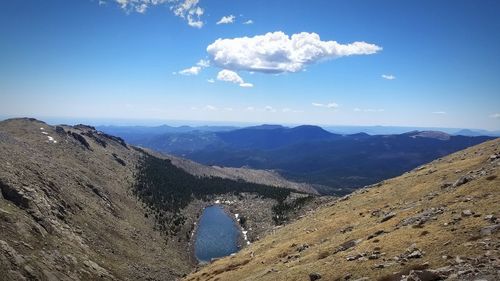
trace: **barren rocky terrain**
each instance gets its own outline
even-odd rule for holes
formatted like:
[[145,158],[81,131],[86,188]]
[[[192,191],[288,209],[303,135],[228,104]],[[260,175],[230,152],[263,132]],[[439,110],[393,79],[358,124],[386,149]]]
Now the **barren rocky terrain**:
[[185,280],[381,280],[498,280],[500,276],[500,181],[499,177],[500,163],[500,139],[496,139],[431,162],[403,175],[360,190],[317,209],[301,219],[276,230],[233,256],[218,260],[188,276]]

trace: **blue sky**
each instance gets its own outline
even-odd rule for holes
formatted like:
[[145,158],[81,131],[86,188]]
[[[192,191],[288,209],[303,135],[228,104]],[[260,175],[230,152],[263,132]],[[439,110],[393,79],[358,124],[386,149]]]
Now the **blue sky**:
[[384,125],[482,128],[500,130],[500,1],[431,1],[345,1],[175,0],[171,1],[125,0],[94,1],[90,0],[17,0],[0,3],[0,116],[62,117],[69,118],[197,120],[208,121],[342,125]]

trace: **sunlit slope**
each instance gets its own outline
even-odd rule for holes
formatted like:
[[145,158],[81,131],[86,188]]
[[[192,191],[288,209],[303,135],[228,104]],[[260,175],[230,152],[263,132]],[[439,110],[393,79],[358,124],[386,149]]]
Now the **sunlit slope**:
[[281,228],[233,256],[219,260],[189,275],[185,280],[319,280],[354,280],[365,277],[369,280],[398,280],[413,269],[428,269],[412,272],[412,274],[432,274],[436,277],[450,277],[465,280],[480,278],[491,280],[498,278],[499,258],[499,222],[496,218],[500,213],[500,139],[496,139],[453,154],[420,167],[410,172],[360,191],[321,208],[298,221]]

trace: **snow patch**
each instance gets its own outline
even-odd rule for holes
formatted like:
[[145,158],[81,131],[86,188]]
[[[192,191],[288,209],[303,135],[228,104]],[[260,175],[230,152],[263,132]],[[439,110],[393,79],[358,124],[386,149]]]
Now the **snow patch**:
[[48,141],[53,143],[57,143],[57,142],[53,137],[49,136],[46,137],[48,137]]
[[42,134],[47,135],[48,135],[48,133],[44,131],[43,130]]
[[248,241],[248,237],[247,235],[248,231],[244,230],[242,230],[243,239],[245,240],[247,245],[250,245],[251,244],[249,240]]

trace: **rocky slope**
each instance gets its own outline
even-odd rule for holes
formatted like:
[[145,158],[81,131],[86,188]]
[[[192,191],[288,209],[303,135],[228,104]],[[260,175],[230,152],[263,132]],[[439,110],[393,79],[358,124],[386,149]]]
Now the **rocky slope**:
[[233,256],[218,260],[188,276],[185,280],[373,280],[496,280],[500,279],[500,186],[500,139],[496,139],[444,157],[397,177],[363,189],[317,209],[301,219],[277,230]]
[[[85,125],[52,127],[36,119],[10,119],[0,123],[0,280],[174,280],[191,271],[195,264],[190,251],[190,241],[193,224],[204,207],[217,197],[224,198],[226,191],[236,197],[233,208],[242,208],[251,201],[257,212],[248,212],[248,222],[251,226],[258,219],[273,221],[271,208],[276,204],[276,198],[286,198],[287,194],[295,194],[286,189],[220,178],[194,176],[172,165],[170,161],[155,157],[139,149],[129,146],[121,139],[97,131]],[[163,177],[152,178],[149,169],[157,168],[170,174],[170,180],[178,177],[197,185],[199,196],[175,189],[176,184],[156,182]],[[167,202],[165,195],[180,194],[188,199],[182,202],[176,201],[175,212],[161,209],[161,202]],[[212,195],[210,190],[203,190],[204,184],[217,186],[218,182],[222,183],[221,191]],[[262,234],[274,226],[271,222],[267,228],[255,231]],[[157,166],[147,167],[149,161]]]
[[28,119],[1,121],[0,128],[0,185],[1,189],[0,204],[0,275],[10,280],[38,279],[47,280],[88,280],[100,278],[104,280],[120,279],[126,276],[134,280],[147,277],[178,276],[189,270],[189,255],[165,244],[161,233],[153,229],[153,221],[144,217],[145,208],[130,192],[134,177],[133,171],[141,154],[117,140],[103,136],[88,137],[82,134],[92,129],[81,126],[73,128],[66,127],[57,129],[42,122]]

